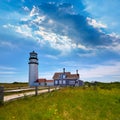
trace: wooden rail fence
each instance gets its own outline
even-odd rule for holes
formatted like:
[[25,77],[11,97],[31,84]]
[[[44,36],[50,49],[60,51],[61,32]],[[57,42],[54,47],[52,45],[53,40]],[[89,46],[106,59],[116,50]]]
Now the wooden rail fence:
[[[42,93],[51,92],[51,91],[61,89],[58,87],[50,87],[38,88],[34,87],[36,88],[28,88],[24,89],[26,88],[22,89],[23,88],[19,89],[8,90],[4,90],[4,87],[0,87],[0,104],[4,102],[5,102],[17,99],[27,96],[37,95]],[[7,94],[9,95],[6,95]]]

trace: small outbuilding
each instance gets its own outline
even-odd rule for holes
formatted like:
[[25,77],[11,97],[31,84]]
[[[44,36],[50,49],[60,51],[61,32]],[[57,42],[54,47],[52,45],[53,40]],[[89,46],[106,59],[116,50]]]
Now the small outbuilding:
[[54,86],[54,80],[48,80],[45,78],[40,78],[38,79],[34,82],[38,84],[38,86]]

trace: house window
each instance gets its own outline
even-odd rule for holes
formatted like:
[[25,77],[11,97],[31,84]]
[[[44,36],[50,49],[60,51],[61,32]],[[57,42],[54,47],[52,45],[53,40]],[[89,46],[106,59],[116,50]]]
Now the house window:
[[59,84],[62,84],[62,80],[59,80]]
[[60,74],[59,77],[61,79],[65,79],[66,77],[66,75],[64,74]]
[[59,78],[62,79],[62,74],[61,75],[60,73]]
[[66,80],[63,80],[63,84],[66,84]]
[[75,81],[74,80],[70,80],[69,83],[70,85],[74,85],[75,83]]
[[58,82],[59,81],[55,80],[55,84],[58,84]]
[[62,77],[64,80],[66,77],[66,75],[64,73]]

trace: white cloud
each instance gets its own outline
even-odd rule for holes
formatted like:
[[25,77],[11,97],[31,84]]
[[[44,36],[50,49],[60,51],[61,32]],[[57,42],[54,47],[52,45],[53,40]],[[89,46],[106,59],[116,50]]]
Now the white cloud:
[[50,24],[54,24],[54,21],[51,19],[49,19],[48,22]]
[[120,35],[113,32],[111,34],[107,34],[110,36],[115,38],[120,39]]
[[86,51],[93,50],[93,48],[88,47],[79,43],[77,46],[79,49],[82,49]]
[[74,9],[73,11],[74,6],[69,4],[66,5],[68,6],[65,6],[63,5],[67,3],[60,3],[59,5],[58,3],[59,9],[60,12],[64,12],[70,14],[75,14]]
[[6,75],[15,74],[17,72],[11,71],[0,71],[0,75]]
[[30,11],[28,7],[27,6],[23,6],[25,7],[22,7],[24,11]]
[[71,51],[71,49],[75,47],[74,43],[73,45],[71,39],[67,37],[69,36],[63,36],[56,33],[51,32],[47,31],[36,31],[35,34],[40,36],[45,40],[43,41],[47,41],[50,45],[52,48],[62,51],[62,54],[66,54],[67,52]]
[[57,56],[49,55],[45,55],[45,57],[53,59],[58,59],[58,57]]
[[[57,50],[61,51],[62,54],[60,55],[64,55],[70,52],[71,52],[71,50],[78,48],[86,51],[93,50],[93,49],[85,45],[80,43],[80,39],[79,42],[79,45],[78,43],[76,44],[77,39],[75,34],[76,30],[74,30],[74,26],[72,25],[66,25],[60,21],[58,21],[55,19],[49,16],[42,14],[42,13],[38,7],[34,6],[33,7],[28,16],[24,16],[24,17],[20,19],[23,23],[20,25],[13,25],[9,24],[7,25],[3,25],[4,28],[8,28],[12,29],[18,33],[23,35],[25,37],[29,37],[38,42],[38,44],[43,45],[44,45],[47,43],[53,48]],[[89,24],[96,28],[105,28],[108,27],[100,22],[98,22],[95,20],[87,17],[87,20]],[[86,57],[90,56],[90,54],[84,54],[84,58],[86,55]],[[23,8],[26,10],[28,10],[28,8],[26,7]],[[92,53],[91,56],[95,55],[95,53]],[[109,47],[111,46],[107,46],[107,49],[111,48]],[[120,46],[116,46],[116,49],[120,48],[118,47]],[[68,32],[72,32],[73,30],[73,33],[71,34]],[[81,38],[77,38],[79,39]],[[102,47],[104,47],[103,45]]]
[[120,52],[120,44],[118,42],[114,42],[111,46],[105,47],[108,49],[112,51],[114,51],[118,53],[119,54],[120,54],[119,50]]
[[29,20],[29,17],[27,16],[25,17],[20,19],[20,21],[24,21],[24,22]]
[[47,72],[40,71],[39,78],[47,78],[45,79],[51,80],[55,72],[56,71],[49,72],[51,71],[45,71]]
[[55,2],[47,2],[52,5],[53,4],[55,4]]
[[0,70],[16,70],[16,68],[12,67],[0,66]]
[[95,28],[107,28],[107,25],[104,24],[100,22],[98,22],[94,19],[87,17],[88,24],[93,26]]
[[7,47],[12,48],[13,49],[18,47],[14,44],[10,42],[6,41],[0,41],[0,47]]
[[39,24],[43,22],[44,21],[46,17],[44,16],[37,16],[36,18],[31,21],[35,23],[35,24]]
[[16,74],[16,68],[12,67],[2,66],[0,66],[0,75],[2,76],[7,75],[5,76],[10,75]]
[[8,28],[12,29],[16,32],[21,34],[27,37],[33,37],[32,34],[32,29],[27,25],[18,25],[20,26],[15,25],[17,26],[9,24],[7,25],[3,25],[4,28]]
[[10,24],[6,24],[8,25],[3,25],[3,28],[8,28],[13,26]]
[[77,55],[81,57],[92,57],[96,55],[95,51],[90,52],[92,53],[87,52],[89,53],[83,53],[85,54],[78,53]]
[[39,8],[38,8],[34,6],[33,7],[30,13],[30,17],[37,15],[39,15]]
[[[46,42],[49,43],[51,47],[58,50],[62,52],[61,55],[64,55],[69,52],[73,49],[77,48],[76,44],[72,42],[72,41],[68,36],[62,35],[56,33],[51,31],[51,29],[48,29],[44,27],[39,27],[39,30],[36,31],[32,31],[32,28],[27,25],[28,24],[22,25],[17,26],[9,24],[7,25],[2,26],[6,28],[10,28],[12,29],[18,33],[23,35],[24,36],[32,38],[32,39],[37,41],[40,44],[45,44]],[[37,19],[34,22],[40,21]],[[42,18],[43,19],[45,19],[44,15]],[[81,46],[82,49],[84,47],[82,46]],[[41,19],[41,17],[38,18]],[[80,47],[80,45],[78,46]]]
[[108,76],[112,76],[110,77],[114,76],[119,75],[120,71],[120,62],[113,62],[115,61],[108,63],[110,64],[107,63],[103,65],[93,65],[91,68],[91,64],[89,70],[88,68],[84,68],[80,69],[80,73],[82,77],[82,79],[95,79],[95,77],[97,81],[99,77],[100,78],[103,78],[104,80],[104,77]]
[[107,45],[100,46],[97,48],[102,49],[106,49],[110,51],[115,52],[118,54],[120,54],[119,50],[120,52],[120,40],[119,35],[115,34],[109,34],[110,38],[111,36],[112,42],[111,44],[106,46]]
[[[71,50],[78,48],[85,50],[89,50],[91,49],[79,43],[78,46],[69,34],[68,32],[73,30],[74,28],[67,25],[66,26],[61,22],[57,21],[51,17],[43,15],[39,8],[35,6],[34,5],[28,16],[23,16],[20,20],[24,23],[20,25],[12,25],[10,24],[2,26],[5,28],[9,28],[15,31],[20,34],[21,34],[25,37],[29,37],[37,41],[40,46],[46,44],[47,42],[50,46],[51,47],[57,50],[61,51],[61,55],[65,55],[70,52],[71,52]],[[26,7],[23,8],[26,10],[28,10],[28,8]],[[70,6],[69,6],[70,8],[74,6]]]
[[24,35],[27,37],[32,37],[32,31],[30,27],[27,26],[29,25],[23,25],[19,26],[15,26],[15,31]]

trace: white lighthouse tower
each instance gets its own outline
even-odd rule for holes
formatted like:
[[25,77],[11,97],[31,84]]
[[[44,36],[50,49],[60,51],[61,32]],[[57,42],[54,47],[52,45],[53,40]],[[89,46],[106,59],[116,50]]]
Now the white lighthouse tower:
[[38,78],[38,62],[37,53],[33,51],[34,52],[30,52],[29,64],[28,62],[29,66],[29,86],[36,86],[35,82]]

